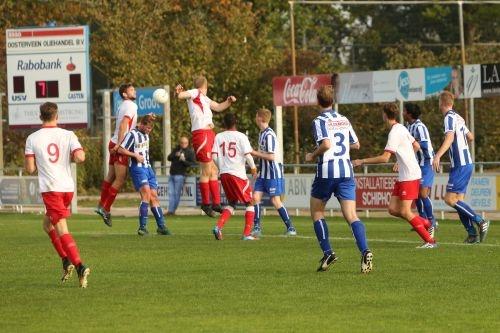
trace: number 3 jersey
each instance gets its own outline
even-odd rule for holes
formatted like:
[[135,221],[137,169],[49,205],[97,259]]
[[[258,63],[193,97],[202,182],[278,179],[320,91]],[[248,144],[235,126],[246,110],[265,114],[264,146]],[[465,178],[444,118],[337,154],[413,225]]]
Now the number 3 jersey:
[[149,135],[142,132],[136,128],[134,128],[126,135],[120,147],[122,147],[131,152],[138,153],[144,157],[144,163],[140,163],[134,158],[132,156],[129,160],[129,167],[132,168],[142,167],[143,168],[148,168],[151,166],[149,158]]
[[73,132],[55,126],[53,127],[44,127],[28,136],[26,141],[25,154],[26,157],[34,157],[38,173],[40,192],[74,192],[74,182],[71,173],[70,163],[73,155],[75,152],[83,149],[77,137]]
[[212,153],[217,155],[219,169],[221,174],[231,174],[242,179],[248,179],[246,173],[245,165],[246,161],[245,155],[250,154],[253,150],[250,144],[248,137],[244,134],[235,130],[227,130],[217,134],[215,140],[212,151]]
[[316,178],[349,178],[354,176],[352,165],[350,159],[350,145],[359,141],[353,129],[349,120],[345,117],[332,110],[324,112],[314,119],[312,125],[312,131],[316,144],[319,146],[324,139],[329,139],[331,144],[329,149],[322,155],[318,157]]

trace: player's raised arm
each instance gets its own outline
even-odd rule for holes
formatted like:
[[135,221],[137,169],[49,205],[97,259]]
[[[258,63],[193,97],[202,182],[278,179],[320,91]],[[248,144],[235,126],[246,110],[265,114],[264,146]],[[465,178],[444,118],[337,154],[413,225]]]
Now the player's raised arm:
[[233,96],[228,96],[225,102],[219,103],[212,101],[210,103],[210,109],[216,112],[221,112],[225,110],[231,106],[232,104],[236,102],[236,98]]
[[192,98],[190,93],[184,90],[183,86],[179,84],[175,87],[175,94],[176,94],[178,99],[181,100],[191,99]]

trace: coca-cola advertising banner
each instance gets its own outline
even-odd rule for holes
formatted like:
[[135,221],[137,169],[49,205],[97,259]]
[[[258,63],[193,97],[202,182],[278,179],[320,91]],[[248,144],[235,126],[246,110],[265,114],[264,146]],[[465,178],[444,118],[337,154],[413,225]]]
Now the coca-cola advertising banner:
[[317,90],[322,86],[332,84],[331,80],[332,76],[329,74],[319,74],[321,75],[299,76],[291,76],[277,77],[273,78],[273,101],[275,106],[298,106],[317,105]]

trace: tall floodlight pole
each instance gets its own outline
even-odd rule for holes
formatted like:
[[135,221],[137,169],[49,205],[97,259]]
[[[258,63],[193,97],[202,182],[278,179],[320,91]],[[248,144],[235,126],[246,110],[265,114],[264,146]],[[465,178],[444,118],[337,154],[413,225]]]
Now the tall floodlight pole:
[[[290,9],[290,19],[291,39],[292,73],[295,77],[296,73],[296,63],[295,40],[294,16],[294,1],[289,1]],[[295,149],[294,147],[295,155],[295,163],[298,164],[300,163],[299,142],[298,118],[298,110],[297,106],[293,106],[294,126],[294,137]],[[293,173],[298,173],[300,169],[295,168]]]

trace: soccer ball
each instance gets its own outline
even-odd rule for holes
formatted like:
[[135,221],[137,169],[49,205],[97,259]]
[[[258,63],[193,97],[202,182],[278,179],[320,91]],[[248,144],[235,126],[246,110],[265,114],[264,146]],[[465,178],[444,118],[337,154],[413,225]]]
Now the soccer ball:
[[153,93],[153,99],[158,103],[164,104],[164,103],[168,102],[169,98],[168,94],[165,89],[159,88],[161,89],[156,89]]

